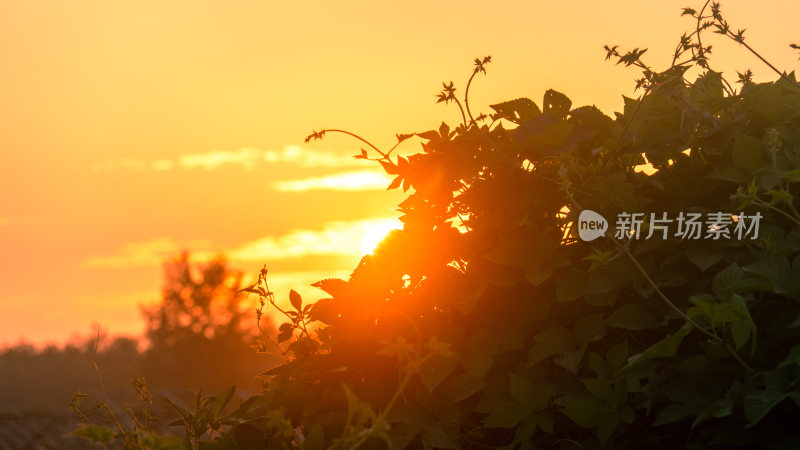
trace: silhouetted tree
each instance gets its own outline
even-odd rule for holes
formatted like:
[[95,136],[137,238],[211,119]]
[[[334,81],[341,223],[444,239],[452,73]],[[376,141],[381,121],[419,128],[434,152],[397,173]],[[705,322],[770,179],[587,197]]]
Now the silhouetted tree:
[[149,345],[145,360],[145,372],[157,382],[153,385],[179,385],[192,388],[213,388],[236,380],[255,385],[253,374],[265,368],[265,359],[251,348],[257,328],[249,308],[242,308],[247,296],[240,293],[241,273],[230,269],[225,259],[221,256],[207,263],[192,264],[186,252],[164,264],[165,278],[161,302],[155,306],[142,308],[142,312],[147,325],[146,335]]

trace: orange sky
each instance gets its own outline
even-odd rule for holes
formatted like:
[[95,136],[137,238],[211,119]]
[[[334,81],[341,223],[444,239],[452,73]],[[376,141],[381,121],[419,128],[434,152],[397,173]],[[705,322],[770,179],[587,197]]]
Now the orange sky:
[[[593,103],[609,114],[621,108],[621,94],[631,95],[636,72],[604,62],[603,43],[650,48],[645,59],[658,68],[667,63],[678,36],[692,24],[679,10],[697,1],[535,2],[374,2],[48,1],[0,1],[0,345],[24,338],[41,343],[89,333],[91,323],[100,323],[113,333],[135,333],[142,330],[137,305],[158,299],[162,257],[185,248],[207,255],[221,250],[229,254],[235,267],[253,273],[266,263],[280,299],[291,286],[310,296],[316,293],[302,285],[323,277],[348,274],[361,254],[361,237],[370,230],[386,228],[401,194],[384,192],[385,180],[375,166],[349,158],[360,148],[355,141],[333,136],[320,143],[304,144],[303,139],[313,128],[334,127],[355,130],[380,145],[392,145],[395,133],[434,129],[444,119],[456,124],[457,110],[433,102],[443,80],[453,80],[461,89],[476,56],[493,55],[488,77],[473,85],[473,109],[486,111],[488,104],[525,95],[539,101],[545,89],[554,88],[570,96],[576,106]],[[787,44],[800,42],[796,24],[800,2],[772,0],[753,5],[752,1],[723,1],[723,11],[734,27],[747,28],[748,41],[780,68],[798,69],[798,55]],[[709,34],[707,40],[714,45],[714,66],[730,73],[752,67],[759,81],[775,78],[743,49]]]

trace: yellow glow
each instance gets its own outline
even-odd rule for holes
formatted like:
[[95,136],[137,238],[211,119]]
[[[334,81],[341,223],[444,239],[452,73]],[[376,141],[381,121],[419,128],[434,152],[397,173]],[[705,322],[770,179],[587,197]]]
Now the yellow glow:
[[366,229],[361,242],[361,250],[363,255],[371,254],[382,240],[384,239],[389,232],[395,229],[401,229],[402,225],[399,221],[393,219],[375,223]]
[[335,174],[327,176],[306,178],[298,180],[279,181],[274,183],[275,188],[279,191],[284,192],[296,192],[312,190],[326,190],[349,191],[372,190],[383,190],[391,183],[392,178],[383,172],[371,170],[363,170]]

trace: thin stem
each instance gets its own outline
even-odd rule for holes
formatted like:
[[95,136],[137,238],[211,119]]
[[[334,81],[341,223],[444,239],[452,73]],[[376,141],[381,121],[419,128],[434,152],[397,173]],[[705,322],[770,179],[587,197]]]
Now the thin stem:
[[472,82],[475,76],[479,72],[478,70],[474,70],[468,81],[466,85],[464,99],[464,103],[466,107],[467,114],[470,120],[470,125],[474,124],[477,125],[470,111],[468,98],[469,94],[469,90]]
[[348,135],[357,139],[361,141],[369,146],[374,150],[380,154],[384,159],[389,159],[388,154],[382,151],[370,142],[362,137],[354,133],[345,130],[337,129],[324,129],[320,132],[336,132]]
[[754,372],[754,369],[741,358],[738,354],[730,345],[717,335],[701,326],[682,311],[663,293],[659,287],[653,280],[648,273],[640,264],[627,247],[614,238],[609,239],[626,254],[637,269],[643,276],[659,297],[665,303],[675,312],[680,316],[690,325],[711,339],[714,343],[722,345],[726,347],[734,358],[749,372]]
[[800,83],[793,80],[779,70],[768,61],[764,58],[754,49],[744,42],[744,39],[737,39],[735,34],[728,30],[727,34],[731,39],[738,43],[742,45],[749,51],[758,58],[772,70],[785,80],[793,84],[798,87],[800,87]]
[[798,225],[800,225],[800,219],[797,218],[779,208],[776,207],[770,203],[764,201],[758,198],[754,199],[754,203],[767,208],[775,211],[779,213]]
[[465,114],[464,109],[461,104],[459,100],[454,95],[453,99],[456,103],[459,108],[460,112],[462,116],[462,124],[466,130],[467,127],[467,123]]

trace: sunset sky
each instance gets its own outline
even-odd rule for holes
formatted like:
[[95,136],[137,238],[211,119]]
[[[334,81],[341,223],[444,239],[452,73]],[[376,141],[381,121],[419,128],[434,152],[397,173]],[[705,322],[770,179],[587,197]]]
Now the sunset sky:
[[[360,144],[344,136],[330,136],[323,141],[305,144],[302,139],[313,130],[331,126],[355,131],[381,146],[392,146],[396,132],[428,131],[445,120],[456,126],[458,110],[434,101],[443,81],[453,80],[461,95],[474,58],[492,54],[487,77],[480,76],[471,90],[473,110],[489,112],[489,104],[527,95],[539,104],[544,91],[551,87],[572,97],[574,107],[593,103],[609,115],[622,107],[622,93],[631,96],[637,72],[604,61],[603,44],[650,48],[643,58],[657,68],[665,67],[681,33],[693,26],[689,17],[680,18],[681,6],[701,7],[700,1],[536,2],[426,2],[108,1],[0,1],[0,344],[56,342],[76,334],[88,335],[94,322],[114,334],[142,332],[138,305],[158,301],[163,259],[186,248],[200,259],[223,251],[234,268],[253,274],[265,263],[270,270],[271,286],[282,300],[292,287],[314,300],[318,295],[307,283],[330,276],[346,276],[360,258],[364,245],[397,224],[395,208],[403,193],[384,191],[389,182],[376,165],[352,159]],[[723,11],[734,28],[746,28],[748,42],[779,68],[800,69],[799,54],[787,44],[799,42],[800,3],[794,0],[722,1]],[[708,32],[713,66],[735,79],[735,70],[753,69],[759,82],[776,77],[742,48]],[[417,151],[419,144],[413,139],[404,144],[404,152]]]

